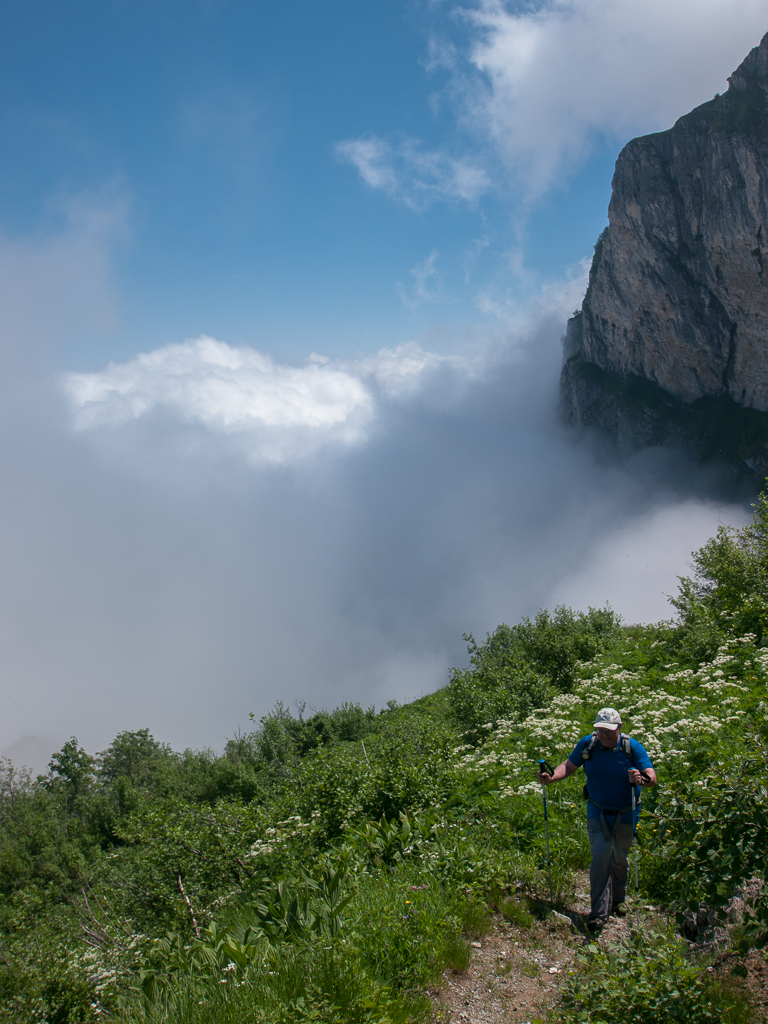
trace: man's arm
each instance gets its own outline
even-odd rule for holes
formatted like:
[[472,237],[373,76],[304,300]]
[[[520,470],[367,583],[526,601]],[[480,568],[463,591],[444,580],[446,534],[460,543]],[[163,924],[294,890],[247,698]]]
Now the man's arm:
[[556,767],[552,775],[544,772],[538,772],[537,779],[544,785],[548,785],[554,782],[560,781],[568,777],[578,770],[578,766],[573,764],[569,759],[567,759]]
[[641,771],[638,769],[630,769],[628,772],[630,784],[634,785],[653,786],[657,785],[658,780],[654,769],[649,767]]

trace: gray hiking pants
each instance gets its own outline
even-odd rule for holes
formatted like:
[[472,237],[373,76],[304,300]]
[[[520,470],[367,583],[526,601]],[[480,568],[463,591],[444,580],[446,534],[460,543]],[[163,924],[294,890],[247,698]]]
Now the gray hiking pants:
[[588,819],[587,824],[592,856],[590,871],[591,905],[590,918],[604,918],[608,916],[613,905],[625,900],[629,865],[628,859],[633,837],[633,828],[631,824],[617,824],[607,823],[608,836],[604,831],[599,819]]

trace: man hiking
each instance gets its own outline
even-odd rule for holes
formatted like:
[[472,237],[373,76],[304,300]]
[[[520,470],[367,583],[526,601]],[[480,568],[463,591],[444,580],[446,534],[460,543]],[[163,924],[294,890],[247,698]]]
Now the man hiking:
[[[543,771],[536,776],[543,786],[565,779],[584,766],[587,779],[584,795],[588,795],[587,822],[592,858],[590,869],[591,909],[587,923],[589,930],[595,931],[602,927],[610,914],[623,915],[629,865],[628,859],[640,806],[640,787],[657,785],[657,778],[646,750],[639,742],[621,734],[621,716],[613,708],[604,708],[598,714],[594,723],[594,733],[581,739],[567,759],[558,766],[551,775]],[[636,793],[636,818],[632,820],[632,786]]]

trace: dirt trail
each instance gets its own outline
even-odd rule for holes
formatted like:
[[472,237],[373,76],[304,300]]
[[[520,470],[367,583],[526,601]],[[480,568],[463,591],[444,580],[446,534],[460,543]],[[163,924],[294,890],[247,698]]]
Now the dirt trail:
[[[481,939],[473,943],[472,960],[466,973],[445,972],[440,987],[431,992],[436,1018],[442,1024],[522,1024],[538,1019],[545,1020],[550,1007],[558,1001],[569,971],[573,969],[575,956],[592,937],[586,932],[585,922],[589,906],[586,874],[578,883],[585,887],[578,893],[575,904],[564,915],[553,914],[529,927],[519,927],[499,915],[493,917],[491,930]],[[768,997],[766,991],[768,980],[768,965],[761,953],[753,951],[744,961],[749,973],[747,983],[757,999],[755,1024],[760,1020],[768,1021]],[[615,942],[627,934],[634,925],[634,915],[623,918],[611,918],[597,939],[602,945]],[[733,965],[730,957],[724,956],[714,970],[728,973]],[[643,923],[648,924],[647,907]]]
[[539,924],[529,929],[508,928],[502,918],[495,918],[493,930],[480,942],[476,943],[470,968],[463,974],[445,973],[442,987],[433,994],[438,1020],[455,1024],[497,1024],[528,1021],[546,1016],[547,1008],[559,998],[561,986],[568,970],[572,967],[574,955],[580,940],[568,934],[567,926]]
[[[519,927],[498,915],[493,917],[492,928],[486,936],[474,943],[472,961],[466,973],[445,972],[441,987],[432,994],[438,1020],[455,1024],[515,1024],[546,1017],[548,1008],[560,998],[560,991],[573,964],[576,953],[590,939],[583,923],[590,908],[587,892],[579,892],[576,902],[566,915],[553,914],[529,927]],[[599,941],[614,941],[628,926],[625,920],[611,919]]]

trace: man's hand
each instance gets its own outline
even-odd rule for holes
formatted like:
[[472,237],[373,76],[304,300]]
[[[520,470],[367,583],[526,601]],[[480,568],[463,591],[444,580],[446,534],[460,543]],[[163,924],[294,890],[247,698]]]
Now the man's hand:
[[656,780],[655,773],[651,770],[643,772],[637,769],[629,769],[628,771],[629,781],[631,785],[656,785]]
[[536,776],[541,785],[546,785],[560,781],[570,776],[577,770],[577,766],[573,765],[568,759],[556,767],[551,774],[545,771],[538,772]]

